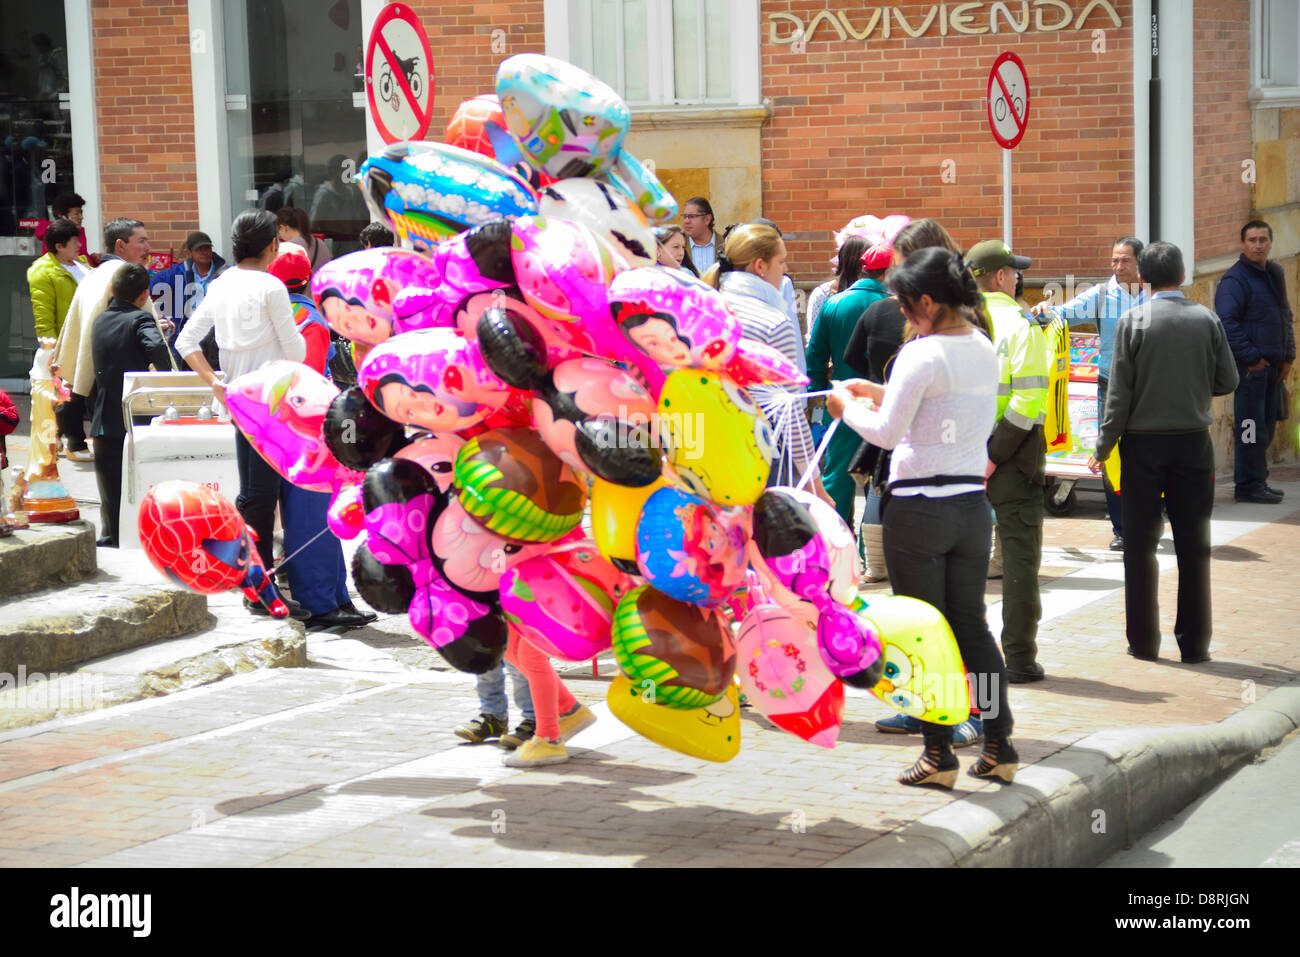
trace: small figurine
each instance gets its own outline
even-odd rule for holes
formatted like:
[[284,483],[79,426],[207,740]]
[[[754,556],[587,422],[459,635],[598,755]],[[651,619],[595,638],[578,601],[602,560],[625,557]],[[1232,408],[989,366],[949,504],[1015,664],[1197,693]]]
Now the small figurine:
[[79,514],[74,501],[59,477],[57,462],[58,431],[54,408],[70,399],[70,393],[63,381],[50,367],[55,339],[41,338],[30,373],[32,406],[30,449],[24,484],[27,488],[21,504],[31,522],[65,522],[77,519]]

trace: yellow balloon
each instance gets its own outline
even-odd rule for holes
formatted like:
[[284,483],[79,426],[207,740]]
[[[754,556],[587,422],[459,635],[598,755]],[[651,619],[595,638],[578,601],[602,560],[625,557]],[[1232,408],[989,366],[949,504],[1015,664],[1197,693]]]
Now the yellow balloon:
[[593,536],[599,552],[608,560],[621,559],[635,563],[637,550],[636,535],[638,518],[645,503],[655,492],[669,485],[664,479],[658,479],[651,485],[635,488],[618,485],[596,478],[593,482],[590,499]]
[[855,601],[854,609],[874,625],[881,637],[885,667],[884,676],[872,690],[879,699],[899,711],[926,722],[947,725],[959,725],[970,717],[969,694],[965,669],[951,628],[942,614],[927,602],[901,596],[872,596]]
[[755,503],[766,487],[775,447],[772,431],[765,415],[743,389],[724,374],[695,369],[680,369],[668,375],[658,401],[659,430],[666,457],[684,489],[722,506],[743,506]]
[[728,762],[739,752],[741,735],[738,688],[733,681],[721,699],[705,707],[692,709],[671,708],[645,699],[641,691],[620,673],[612,682],[607,695],[607,700],[613,715],[635,731],[664,747],[693,757],[716,762]]

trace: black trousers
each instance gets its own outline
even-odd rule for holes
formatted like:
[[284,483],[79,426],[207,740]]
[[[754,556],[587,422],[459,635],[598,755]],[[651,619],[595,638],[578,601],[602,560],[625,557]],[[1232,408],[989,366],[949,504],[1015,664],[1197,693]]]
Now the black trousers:
[[107,539],[114,548],[119,545],[119,515],[121,499],[123,455],[123,435],[104,435],[96,437],[94,465],[100,496],[101,538]]
[[1151,658],[1158,656],[1161,641],[1157,592],[1158,584],[1157,545],[1162,522],[1160,500],[1162,492],[1174,539],[1179,577],[1175,637],[1183,659],[1188,661],[1206,658],[1211,638],[1210,553],[1210,521],[1214,491],[1214,459],[1209,430],[1180,434],[1125,434],[1121,439],[1121,501],[1123,512],[1126,616],[1128,644],[1135,655]]
[[[893,593],[926,601],[944,614],[954,634],[969,680],[974,682],[986,735],[1008,737],[1014,725],[1007,695],[1005,664],[986,622],[985,585],[990,555],[992,518],[984,492],[974,492],[947,497],[891,496],[883,517],[883,545]],[[921,727],[927,743],[951,743],[953,728],[926,722]]]
[[56,417],[59,433],[67,439],[68,449],[75,452],[84,451],[87,447],[84,421],[86,417],[87,398],[72,392],[71,399],[56,412]]

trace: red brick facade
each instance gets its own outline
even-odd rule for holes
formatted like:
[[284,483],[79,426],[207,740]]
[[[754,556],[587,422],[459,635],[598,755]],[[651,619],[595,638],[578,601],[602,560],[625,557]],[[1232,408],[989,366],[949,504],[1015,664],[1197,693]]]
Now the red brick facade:
[[[148,227],[154,251],[179,250],[187,233],[198,226],[198,203],[188,5],[184,0],[133,0],[128,5],[115,0],[93,0],[93,39],[102,221],[122,216],[139,219]],[[103,238],[90,240],[93,250],[101,247]]]
[[[764,213],[800,237],[790,243],[792,270],[800,280],[822,276],[835,249],[829,233],[856,214],[897,212],[940,219],[964,248],[986,238],[1001,238],[1001,151],[989,133],[984,101],[988,74],[996,55],[1010,48],[1030,71],[1031,96],[1029,129],[1014,155],[1013,244],[1035,258],[1035,274],[1044,278],[1072,271],[1103,269],[1112,239],[1133,230],[1132,20],[1129,1],[1114,2],[1124,24],[1118,29],[1103,12],[1091,14],[1083,30],[1015,35],[1002,26],[999,35],[906,36],[897,26],[888,40],[877,30],[867,41],[842,39],[824,20],[802,50],[772,43],[769,12],[794,12],[809,26],[819,10],[840,7],[817,0],[769,0],[763,2],[762,65],[764,95],[772,98],[776,111],[763,137]],[[934,3],[907,2],[895,5],[917,27]],[[845,4],[849,19],[861,33],[869,11]],[[789,36],[794,24],[777,24],[778,37]],[[956,182],[943,181],[946,161]]]
[[1252,185],[1243,176],[1243,162],[1253,161],[1251,111],[1248,98],[1251,28],[1241,0],[1195,0],[1194,75],[1195,115],[1193,136],[1195,161],[1194,184],[1196,209],[1195,250],[1198,261],[1240,252],[1240,228],[1249,218]]

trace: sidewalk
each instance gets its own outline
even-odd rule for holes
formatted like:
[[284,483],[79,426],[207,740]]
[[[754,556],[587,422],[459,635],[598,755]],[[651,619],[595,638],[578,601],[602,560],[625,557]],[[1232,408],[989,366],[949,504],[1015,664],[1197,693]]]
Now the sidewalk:
[[[1300,578],[1291,559],[1300,519],[1300,468],[1275,468],[1270,481],[1288,492],[1283,506],[1234,505],[1229,484],[1219,486],[1214,525],[1214,663],[1140,662],[1124,654],[1121,556],[1105,549],[1111,535],[1100,495],[1083,494],[1075,517],[1047,520],[1040,658],[1049,680],[1010,688],[1023,771],[1009,789],[961,776],[954,792],[904,788],[894,780],[917,756],[920,738],[879,735],[872,722],[892,712],[871,696],[851,691],[838,746],[827,752],[776,729],[752,711],[744,712],[742,753],[725,766],[701,762],[660,748],[621,725],[602,704],[615,664],[570,666],[567,686],[601,718],[573,742],[574,761],[525,773],[502,767],[498,747],[465,745],[450,732],[478,710],[472,677],[448,672],[396,615],[340,638],[312,636],[309,668],[258,672],[179,694],[0,735],[0,866],[257,865],[738,865],[1090,863],[1111,843],[1194,788],[1207,789],[1235,763],[1300,723],[1300,693],[1279,689],[1300,672],[1300,627],[1293,604]],[[1171,655],[1175,583],[1168,532],[1161,546],[1164,655]],[[998,582],[989,583],[990,623],[998,622]],[[958,752],[964,769],[975,759],[974,749]]]

